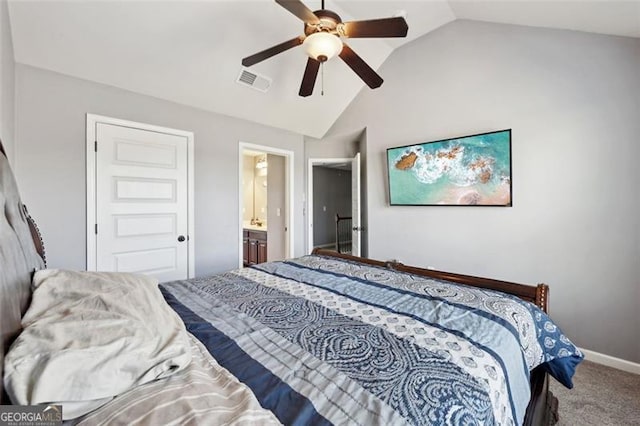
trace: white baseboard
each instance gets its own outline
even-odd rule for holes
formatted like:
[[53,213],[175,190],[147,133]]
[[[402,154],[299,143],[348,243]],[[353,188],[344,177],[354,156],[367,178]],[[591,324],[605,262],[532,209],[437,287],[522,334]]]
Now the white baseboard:
[[581,348],[580,349],[584,354],[586,360],[603,365],[621,370],[635,374],[640,375],[640,364],[603,354],[593,351]]

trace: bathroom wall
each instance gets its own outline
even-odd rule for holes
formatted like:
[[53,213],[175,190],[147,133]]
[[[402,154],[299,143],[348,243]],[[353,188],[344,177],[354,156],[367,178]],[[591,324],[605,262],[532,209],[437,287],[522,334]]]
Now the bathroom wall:
[[262,222],[266,222],[267,218],[267,177],[268,169],[258,169],[256,166],[261,158],[266,158],[264,154],[254,155],[244,154],[243,169],[243,221],[250,221],[253,219],[258,219]]
[[251,221],[253,214],[253,199],[254,161],[253,156],[247,155],[243,155],[243,180],[242,184],[243,192],[243,221]]
[[267,218],[267,207],[268,203],[267,194],[267,178],[268,168],[258,169],[255,166],[261,158],[265,157],[265,155],[259,155],[254,157],[254,168],[253,166],[254,174],[254,216],[256,220],[260,220],[262,222],[266,222]]

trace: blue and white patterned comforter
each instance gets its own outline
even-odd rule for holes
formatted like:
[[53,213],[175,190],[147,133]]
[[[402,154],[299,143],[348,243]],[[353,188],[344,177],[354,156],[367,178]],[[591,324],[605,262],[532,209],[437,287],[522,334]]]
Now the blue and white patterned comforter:
[[357,424],[366,425],[417,424],[521,424],[530,396],[529,372],[543,362],[548,371],[570,386],[574,368],[583,356],[540,309],[513,296],[322,256],[306,256],[284,262],[267,263],[207,278],[174,282],[160,285],[166,300],[182,318],[188,330],[202,342],[221,365],[250,387],[263,407],[269,409],[285,424]]

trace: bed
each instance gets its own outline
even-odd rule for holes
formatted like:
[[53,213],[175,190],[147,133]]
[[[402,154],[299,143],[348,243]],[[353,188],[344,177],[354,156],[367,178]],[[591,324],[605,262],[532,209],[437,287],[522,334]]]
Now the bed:
[[2,357],[4,387],[14,403],[61,403],[71,423],[86,424],[418,424],[551,424],[556,403],[547,388],[550,374],[570,387],[572,373],[583,356],[546,314],[549,289],[544,283],[533,286],[430,270],[321,250],[300,258],[262,264],[213,276],[159,284],[141,275],[44,270],[43,244],[19,198],[5,155],[0,155],[2,198],[5,214],[0,225]]

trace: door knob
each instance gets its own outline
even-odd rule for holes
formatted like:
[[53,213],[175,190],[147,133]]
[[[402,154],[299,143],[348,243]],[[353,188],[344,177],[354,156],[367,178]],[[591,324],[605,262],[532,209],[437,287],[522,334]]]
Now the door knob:
[[181,242],[185,241],[185,236],[181,235],[179,236],[178,237],[178,241]]

